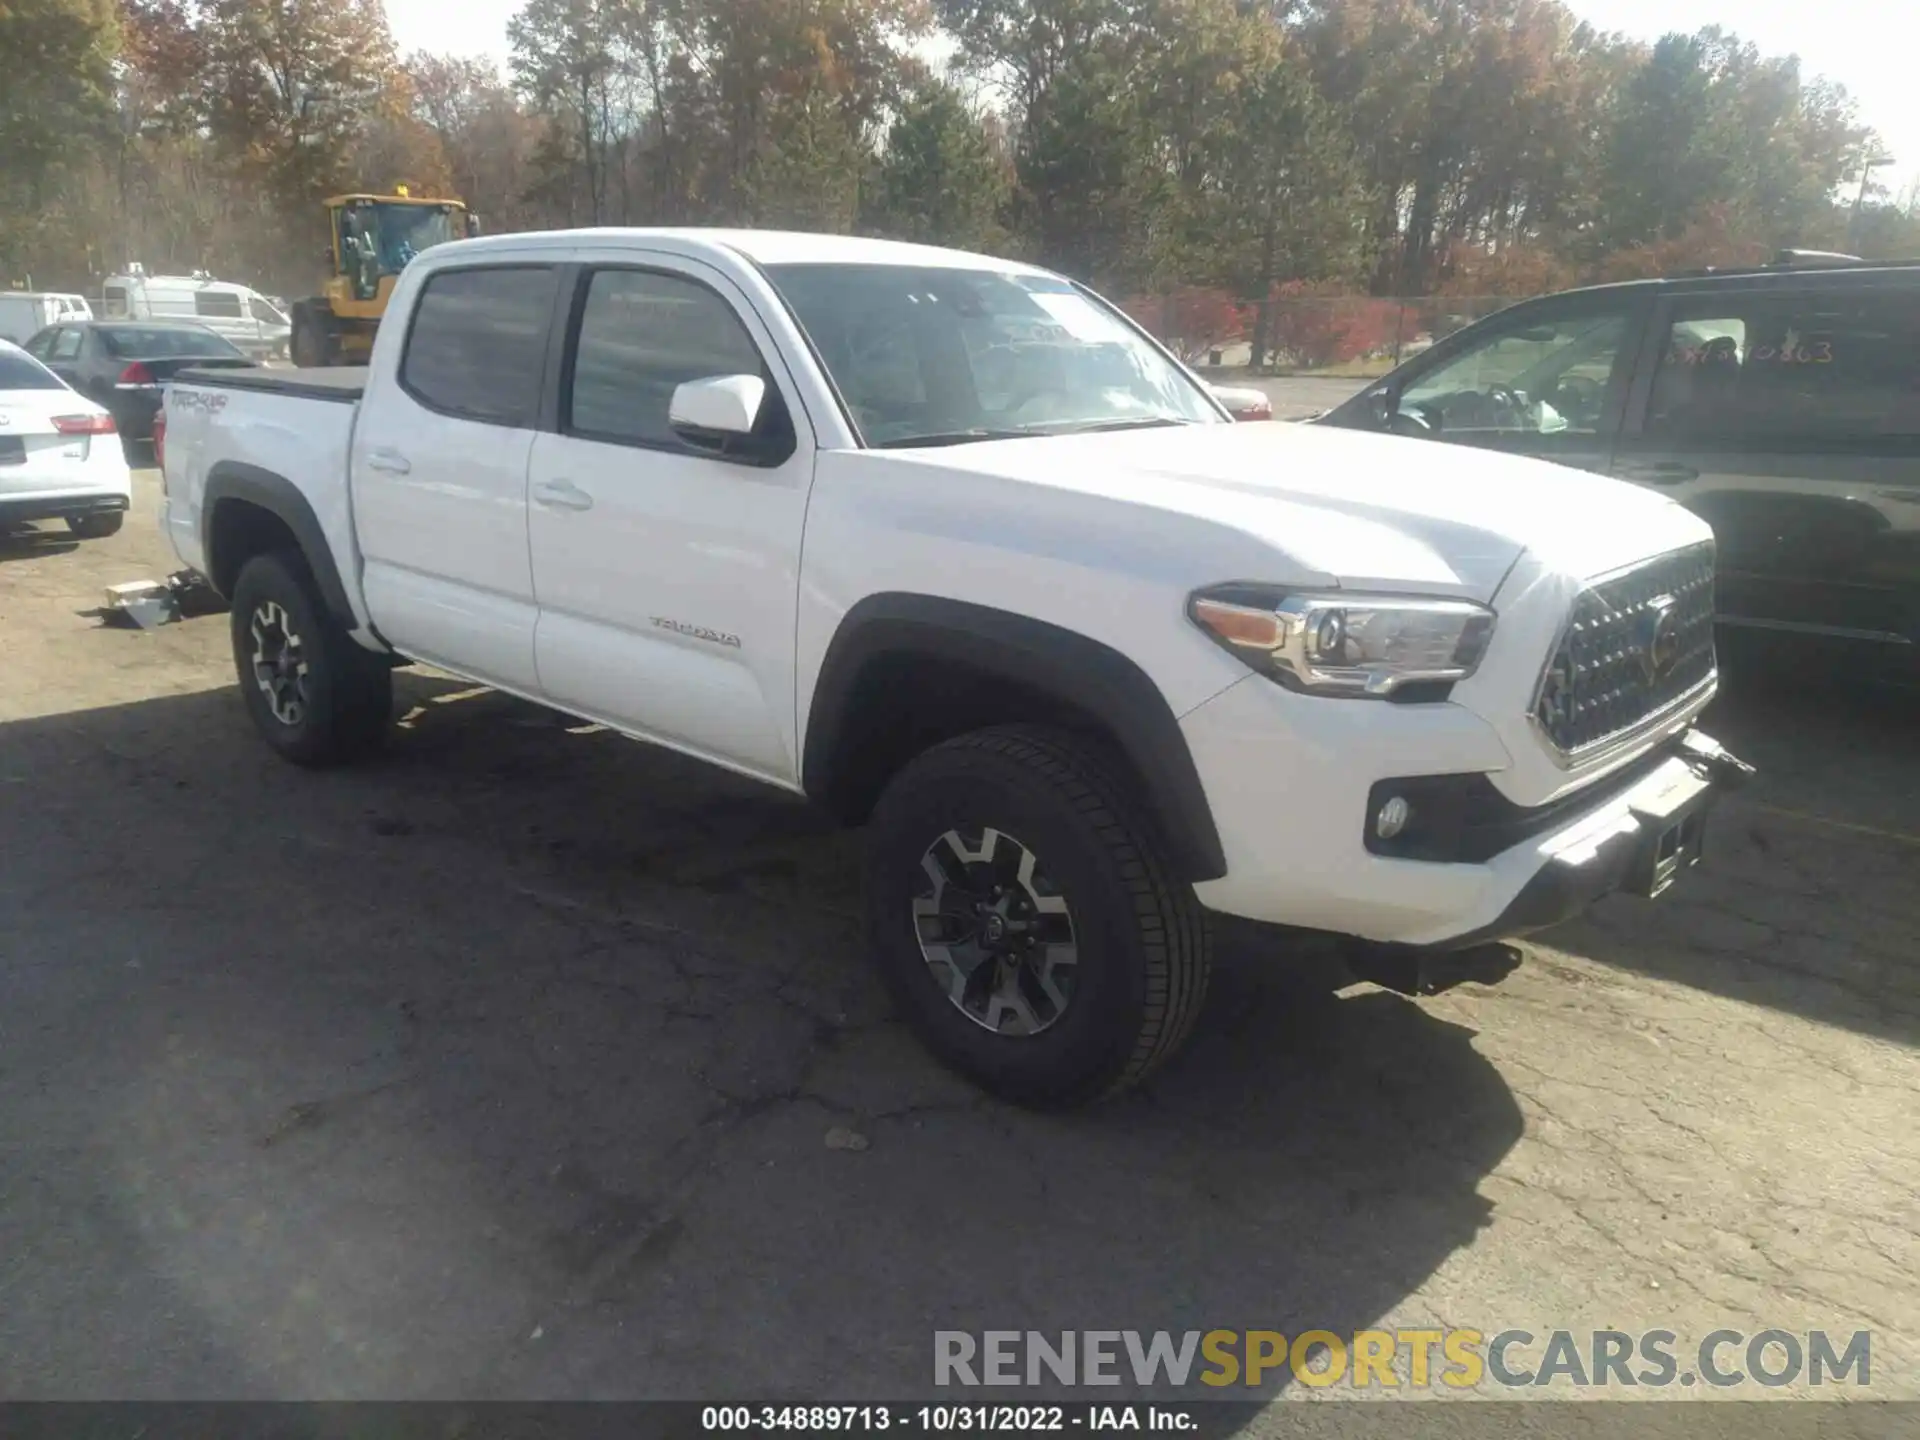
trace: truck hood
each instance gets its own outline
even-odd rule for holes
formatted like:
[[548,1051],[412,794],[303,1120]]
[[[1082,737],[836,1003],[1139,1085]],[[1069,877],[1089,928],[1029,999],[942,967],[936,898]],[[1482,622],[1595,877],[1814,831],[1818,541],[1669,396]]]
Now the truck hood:
[[1461,446],[1293,423],[1174,427],[980,443],[938,451],[898,451],[1015,481],[1102,495],[1231,526],[1270,543],[1303,566],[1349,586],[1459,595],[1487,602],[1525,551],[1562,574],[1582,580],[1708,537],[1704,523],[1665,497],[1569,467]]

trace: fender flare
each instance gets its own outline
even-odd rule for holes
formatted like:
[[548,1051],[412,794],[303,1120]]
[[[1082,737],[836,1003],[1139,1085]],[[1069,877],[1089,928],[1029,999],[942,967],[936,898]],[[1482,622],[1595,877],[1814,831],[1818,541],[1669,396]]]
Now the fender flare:
[[202,551],[207,563],[208,580],[219,590],[223,563],[215,548],[216,518],[223,501],[242,501],[272,514],[287,526],[300,548],[331,616],[349,631],[360,626],[325,534],[309,501],[292,482],[275,473],[243,462],[222,460],[209,469],[202,500]]
[[801,778],[806,794],[849,819],[863,818],[864,804],[845,804],[850,779],[842,740],[850,725],[862,673],[869,663],[890,654],[908,653],[946,660],[1009,681],[1094,720],[1114,742],[1143,782],[1147,806],[1184,878],[1193,883],[1226,875],[1224,851],[1204,788],[1178,720],[1156,684],[1139,665],[1114,648],[1078,632],[1010,612],[950,599],[893,591],[867,597],[848,610],[830,642],[815,685],[805,730]]

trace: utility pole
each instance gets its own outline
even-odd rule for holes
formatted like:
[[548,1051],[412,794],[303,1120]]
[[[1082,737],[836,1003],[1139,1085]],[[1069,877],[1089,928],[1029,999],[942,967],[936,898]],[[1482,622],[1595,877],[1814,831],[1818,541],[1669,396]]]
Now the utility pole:
[[1857,251],[1860,247],[1860,228],[1864,203],[1873,170],[1894,163],[1894,157],[1876,148],[1868,152],[1863,159],[1860,185],[1850,217],[1847,243],[1849,251]]

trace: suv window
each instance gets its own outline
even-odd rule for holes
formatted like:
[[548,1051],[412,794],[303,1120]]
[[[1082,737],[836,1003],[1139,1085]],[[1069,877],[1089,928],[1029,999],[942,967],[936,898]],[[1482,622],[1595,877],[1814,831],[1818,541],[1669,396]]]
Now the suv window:
[[243,314],[239,295],[223,292],[196,291],[194,297],[195,314],[200,317],[223,318],[240,318]]
[[1891,436],[1920,437],[1920,297],[1809,292],[1800,294],[1737,294],[1691,298],[1676,304],[1664,335],[1648,405],[1645,430],[1649,436],[1707,443],[1834,442]]
[[1399,399],[1399,411],[1417,418],[1442,437],[1487,438],[1498,435],[1592,435],[1598,430],[1629,326],[1626,310],[1591,310],[1550,318],[1522,317],[1493,327],[1476,343],[1410,382]]
[[[592,275],[579,326],[566,419],[569,431],[592,437],[670,448],[686,448],[668,424],[672,392],[683,382],[726,375],[767,373],[757,347],[730,305],[707,286],[683,277],[647,271],[601,270]],[[769,385],[767,406],[778,405],[777,395]]]
[[556,280],[553,267],[522,265],[441,271],[425,285],[412,320],[400,374],[402,386],[427,406],[453,415],[499,425],[521,427],[531,425],[537,415]]

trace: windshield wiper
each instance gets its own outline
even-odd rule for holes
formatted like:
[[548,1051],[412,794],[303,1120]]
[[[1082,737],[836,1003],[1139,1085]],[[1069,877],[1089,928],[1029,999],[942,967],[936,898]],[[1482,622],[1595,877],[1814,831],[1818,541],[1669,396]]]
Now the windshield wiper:
[[1188,418],[1174,416],[1156,416],[1152,417],[1135,417],[1078,423],[1049,429],[1041,433],[1060,435],[1125,431],[1138,429],[1186,426],[1196,423]]
[[925,448],[970,443],[978,441],[1020,438],[1029,438],[1041,432],[1030,429],[1014,429],[972,428],[972,429],[908,436],[876,442],[872,448]]

